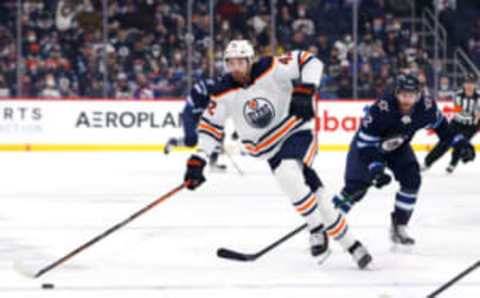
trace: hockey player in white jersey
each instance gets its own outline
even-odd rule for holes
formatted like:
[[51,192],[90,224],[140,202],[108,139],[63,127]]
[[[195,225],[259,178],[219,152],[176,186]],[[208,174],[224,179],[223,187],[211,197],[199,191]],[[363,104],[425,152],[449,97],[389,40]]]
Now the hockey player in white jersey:
[[363,245],[353,237],[342,214],[336,210],[330,200],[322,196],[323,186],[315,171],[311,166],[317,150],[317,146],[313,130],[314,104],[313,94],[320,81],[324,65],[310,53],[303,51],[294,51],[280,57],[263,57],[254,63],[254,49],[247,40],[233,40],[228,45],[224,54],[224,60],[227,73],[213,88],[210,104],[203,114],[198,126],[199,138],[198,152],[194,154],[188,159],[185,180],[187,187],[193,190],[205,182],[203,171],[209,156],[222,138],[226,118],[232,118],[245,151],[251,156],[267,160],[274,176],[282,189],[286,193],[294,207],[306,220],[310,233],[311,255],[322,260],[328,254],[328,239],[332,238],[338,241],[342,247],[350,253],[360,268],[364,268],[371,262],[371,257]]

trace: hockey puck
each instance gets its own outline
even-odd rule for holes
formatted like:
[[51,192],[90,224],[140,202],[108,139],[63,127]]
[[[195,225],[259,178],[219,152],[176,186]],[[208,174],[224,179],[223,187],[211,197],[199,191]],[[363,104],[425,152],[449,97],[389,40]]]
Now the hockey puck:
[[52,283],[46,283],[42,284],[42,289],[54,289],[54,284]]

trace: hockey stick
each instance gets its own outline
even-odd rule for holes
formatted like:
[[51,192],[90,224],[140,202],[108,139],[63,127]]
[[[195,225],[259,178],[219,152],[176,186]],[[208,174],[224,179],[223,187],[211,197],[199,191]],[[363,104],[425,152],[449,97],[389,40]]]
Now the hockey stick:
[[30,272],[27,268],[23,268],[19,264],[15,264],[15,269],[24,275],[33,278],[37,278],[43,275],[53,269],[64,263],[73,257],[114,232],[126,225],[132,221],[136,218],[148,211],[165,200],[171,197],[176,193],[185,187],[185,184],[181,184],[143,208],[133,214],[129,217],[113,226],[105,231],[72,251],[56,261],[45,267],[36,272]]
[[225,149],[225,154],[230,160],[236,170],[240,176],[244,176],[244,173],[233,158],[230,153],[226,150]]
[[[217,249],[217,256],[221,258],[232,260],[241,261],[254,261],[265,254],[284,242],[291,238],[306,228],[308,224],[303,224],[279,239],[257,252],[252,254],[246,253],[238,252],[234,250],[226,248],[221,248]],[[344,199],[344,202],[347,202],[351,200],[360,193],[365,191],[370,185],[365,188],[358,191]]]
[[217,251],[217,256],[221,258],[240,261],[254,261],[271,250],[292,237],[300,232],[306,228],[308,224],[303,224],[287,234],[261,250],[255,253],[250,254],[246,253],[237,252],[233,250],[225,248],[219,248]]
[[476,263],[466,269],[449,281],[433,292],[429,295],[428,294],[427,298],[432,298],[436,297],[445,290],[451,286],[465,276],[476,269],[476,268],[480,267],[480,261],[477,261]]

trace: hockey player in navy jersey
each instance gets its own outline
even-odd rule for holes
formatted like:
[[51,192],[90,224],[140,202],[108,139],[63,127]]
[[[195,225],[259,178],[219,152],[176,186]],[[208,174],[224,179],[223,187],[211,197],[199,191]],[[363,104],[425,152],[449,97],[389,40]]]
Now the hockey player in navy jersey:
[[[461,133],[470,141],[477,133],[480,128],[480,91],[475,88],[476,77],[470,74],[466,78],[462,89],[456,92],[454,104],[454,109],[455,113],[449,124],[451,130]],[[439,141],[425,158],[422,168],[423,171],[427,170],[450,149],[450,143]],[[447,173],[452,173],[458,164],[460,156],[452,154],[452,156],[449,165],[446,169]]]
[[[193,85],[189,95],[186,100],[185,106],[181,116],[183,124],[184,137],[178,138],[171,138],[167,143],[164,149],[164,154],[169,154],[174,147],[181,146],[193,147],[197,145],[198,141],[197,127],[203,112],[207,107],[210,100],[210,92],[215,83],[214,79],[202,79]],[[210,157],[209,166],[210,164],[211,169],[218,171],[226,171],[226,165],[218,163],[218,157],[221,150],[221,145],[220,143]]]
[[345,178],[345,185],[339,194],[334,197],[333,202],[346,214],[352,206],[363,198],[370,186],[381,188],[390,183],[392,178],[385,170],[390,169],[400,186],[396,194],[394,209],[391,215],[391,221],[390,238],[395,243],[405,245],[414,245],[414,239],[407,234],[406,227],[409,222],[416,204],[418,194],[421,184],[421,179],[418,162],[410,144],[410,142],[417,130],[424,128],[430,128],[434,130],[441,140],[451,143],[455,153],[465,162],[473,160],[475,155],[473,146],[460,134],[455,134],[449,129],[447,121],[442,114],[434,101],[422,95],[419,89],[419,83],[417,78],[411,75],[400,75],[397,80],[395,90],[387,94],[371,105],[362,121],[361,126],[353,138],[347,158]]
[[189,189],[195,189],[205,182],[203,171],[209,157],[223,137],[225,120],[231,117],[245,151],[253,157],[266,159],[274,176],[296,210],[307,222],[310,233],[310,250],[313,257],[324,259],[328,253],[328,237],[335,238],[343,248],[350,253],[360,268],[364,268],[371,262],[371,257],[363,245],[354,238],[343,215],[335,209],[330,200],[322,196],[323,186],[312,165],[317,149],[317,145],[313,131],[314,103],[313,95],[320,82],[324,64],[307,51],[294,51],[279,57],[263,57],[254,63],[254,49],[247,40],[233,40],[227,46],[224,55],[224,61],[228,73],[213,88],[210,104],[202,115],[198,128],[199,136],[199,150],[188,159],[185,181]]

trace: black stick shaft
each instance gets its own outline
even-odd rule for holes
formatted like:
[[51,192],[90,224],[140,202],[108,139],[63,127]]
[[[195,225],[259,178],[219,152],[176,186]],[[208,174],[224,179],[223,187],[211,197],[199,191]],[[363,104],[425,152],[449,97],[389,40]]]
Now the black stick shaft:
[[231,155],[226,150],[225,153],[230,160],[236,170],[240,176],[244,176],[244,172],[242,170],[238,165]]
[[451,286],[459,280],[480,266],[480,261],[477,261],[477,262],[468,268],[463,271],[452,279],[439,288],[435,291],[429,295],[428,294],[427,298],[433,298]]
[[141,215],[145,213],[159,204],[163,201],[169,198],[179,191],[184,188],[184,184],[176,187],[172,190],[164,195],[160,197],[145,207],[141,209],[124,220],[113,226],[97,236],[80,246],[61,258],[49,265],[38,271],[34,276],[35,278],[39,277],[58,266],[62,264],[68,260],[99,241],[126,225]]
[[[217,255],[222,258],[241,261],[253,261],[270,251],[274,248],[285,242],[289,239],[303,230],[307,227],[307,224],[303,224],[287,234],[256,253],[251,254],[239,252],[229,249],[225,248],[221,248],[217,251]],[[370,187],[370,184],[365,187],[365,188],[361,189],[350,195],[346,196],[343,201],[345,203],[352,201],[355,197],[364,192]]]
[[304,224],[298,227],[294,230],[289,233],[276,241],[255,254],[256,258],[260,257],[271,250],[284,242],[289,239],[303,230],[307,227],[307,224]]

